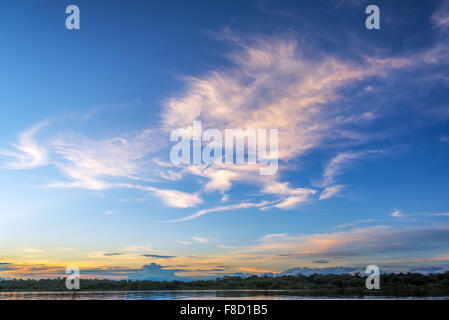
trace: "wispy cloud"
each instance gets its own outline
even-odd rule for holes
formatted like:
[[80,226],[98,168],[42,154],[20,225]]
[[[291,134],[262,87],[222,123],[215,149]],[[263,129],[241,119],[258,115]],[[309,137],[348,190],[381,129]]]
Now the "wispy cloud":
[[277,254],[281,253],[292,258],[300,258],[305,259],[320,256],[328,258],[328,259],[342,257],[361,257],[375,254],[380,252],[386,254],[388,253],[426,250],[430,248],[439,248],[447,246],[447,239],[449,239],[449,230],[447,226],[442,225],[440,226],[429,226],[415,227],[407,229],[397,229],[387,226],[376,226],[364,228],[353,229],[343,232],[315,234],[309,235],[299,235],[279,234],[272,236],[265,236],[260,240],[260,244],[244,249],[243,252],[257,254]]
[[407,218],[426,217],[444,217],[449,216],[449,213],[445,212],[420,212],[408,213],[404,213],[399,210],[395,210],[390,214],[392,217],[405,219]]
[[435,27],[439,28],[443,30],[447,29],[449,26],[449,1],[445,0],[446,1],[442,1],[441,5],[438,7],[432,15],[431,20]]
[[[425,51],[402,57],[374,56],[360,56],[358,60],[349,61],[324,52],[314,58],[307,55],[295,35],[253,36],[245,38],[232,36],[228,29],[222,38],[225,42],[231,40],[235,49],[227,54],[229,63],[226,67],[210,70],[199,77],[185,76],[186,89],[173,94],[164,102],[160,122],[150,129],[145,128],[135,132],[97,140],[79,135],[57,135],[44,146],[34,137],[44,124],[38,125],[22,133],[13,151],[0,149],[0,155],[11,157],[16,161],[5,164],[10,168],[19,169],[33,168],[49,163],[57,167],[66,178],[47,183],[48,187],[102,190],[125,187],[150,192],[168,206],[178,208],[188,208],[203,203],[203,195],[213,192],[228,193],[236,182],[261,186],[261,193],[278,196],[271,208],[290,209],[308,200],[318,191],[310,188],[291,187],[288,183],[280,181],[281,174],[268,178],[259,176],[259,165],[223,165],[176,167],[159,160],[156,152],[168,146],[162,142],[170,130],[178,128],[191,128],[193,120],[201,120],[204,127],[222,129],[228,128],[279,128],[279,155],[282,169],[291,166],[291,160],[296,159],[321,146],[341,145],[342,141],[360,143],[367,140],[366,134],[360,133],[355,125],[376,120],[371,106],[349,105],[341,106],[341,89],[374,77],[386,77],[405,69],[443,61],[447,56],[447,45],[440,43]],[[335,185],[338,176],[358,160],[377,151],[345,151],[339,153],[324,170],[320,199],[330,198],[342,190],[343,184]],[[183,180],[188,175],[198,176],[203,189],[187,192],[156,184],[156,176],[170,182]],[[263,202],[215,207],[201,210],[176,222],[190,220],[209,213],[255,207],[268,207],[269,203]],[[433,20],[439,26],[445,26],[445,14],[435,14]]]
[[188,245],[192,243],[189,241],[181,240],[177,240],[176,243],[183,245]]
[[73,181],[65,182],[55,182],[47,185],[53,187],[70,187],[83,188],[95,190],[100,190],[114,187],[114,183],[105,181],[105,178],[124,178],[134,180],[145,180],[145,158],[156,148],[154,142],[150,138],[153,132],[149,130],[144,130],[136,135],[130,136],[124,136],[103,140],[95,141],[84,137],[76,136],[55,139],[52,143],[52,147],[56,154],[61,157],[57,162],[57,167]]
[[344,187],[344,185],[335,185],[327,187],[321,192],[319,199],[322,200],[330,198],[334,196],[340,192]]
[[361,159],[384,153],[384,151],[380,150],[370,150],[366,151],[349,151],[340,153],[332,159],[324,169],[323,177],[320,186],[325,188],[320,195],[319,200],[328,199],[336,195],[346,187],[341,184],[334,184],[336,181],[338,176],[343,174],[347,170],[351,167],[355,165],[357,160],[361,160]]
[[150,258],[163,259],[169,259],[176,258],[176,256],[165,255],[149,254],[143,254],[142,256]]
[[345,152],[339,154],[331,160],[324,170],[323,181],[322,185],[326,187],[334,183],[337,176],[341,174],[346,169],[354,164],[355,160],[359,159],[366,155],[366,152]]
[[44,121],[31,128],[26,130],[19,135],[19,141],[13,145],[16,151],[12,151],[0,149],[0,155],[14,158],[15,161],[6,163],[5,166],[11,169],[33,169],[48,164],[49,161],[46,148],[38,143],[35,138],[35,135],[50,122]]
[[377,221],[378,220],[372,219],[360,219],[362,220],[358,220],[341,224],[336,227],[338,228],[342,228],[353,227],[360,224],[365,223],[373,223]]
[[206,209],[201,210],[191,215],[182,218],[169,221],[167,222],[181,222],[191,220],[210,213],[225,211],[229,211],[241,209],[254,208],[259,208],[264,207],[274,202],[267,201],[263,201],[258,203],[245,202],[237,204],[231,205],[212,208]]
[[163,189],[159,189],[152,187],[142,187],[142,189],[147,190],[152,192],[166,204],[167,206],[179,208],[186,208],[195,206],[198,204],[202,203],[202,200],[198,193],[188,193],[175,190]]
[[193,240],[200,243],[205,243],[209,242],[209,239],[202,237],[195,236],[191,238],[193,239]]
[[316,190],[307,188],[291,188],[288,182],[281,183],[276,181],[266,184],[262,190],[261,189],[262,193],[274,194],[284,196],[278,203],[273,204],[272,208],[273,207],[284,209],[290,209],[294,207],[299,204],[309,200],[312,195],[316,193]]

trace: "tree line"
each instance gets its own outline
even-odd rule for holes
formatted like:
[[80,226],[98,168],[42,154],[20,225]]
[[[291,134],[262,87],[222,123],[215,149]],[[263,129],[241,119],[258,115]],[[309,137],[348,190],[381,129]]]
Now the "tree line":
[[[449,296],[449,272],[444,273],[425,275],[418,273],[384,274],[380,276],[380,290],[369,290],[365,288],[365,276],[358,274],[353,275],[347,274],[334,275],[330,274],[325,275],[321,274],[271,277],[265,276],[252,276],[244,278],[236,277],[224,277],[213,280],[183,281],[118,280],[100,279],[81,279],[80,287],[81,291],[106,291],[111,290],[122,291],[159,290],[287,290],[294,291],[298,294],[311,295],[372,295],[395,296]],[[64,278],[51,279],[27,280],[22,279],[0,280],[0,291],[67,291]]]

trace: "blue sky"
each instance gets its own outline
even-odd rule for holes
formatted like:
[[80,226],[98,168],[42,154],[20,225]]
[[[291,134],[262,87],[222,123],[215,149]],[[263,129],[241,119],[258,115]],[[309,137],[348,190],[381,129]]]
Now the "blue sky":
[[[153,261],[182,275],[205,276],[221,273],[281,271],[288,268],[343,265],[350,267],[376,264],[389,271],[449,264],[449,170],[449,77],[449,5],[447,1],[379,1],[381,30],[365,29],[365,8],[371,1],[197,1],[193,3],[182,1],[42,1],[38,3],[20,1],[1,5],[0,10],[0,187],[1,230],[0,237],[0,276],[52,276],[72,263],[101,275],[123,276],[123,270],[136,270]],[[170,130],[190,127],[195,119],[208,128],[279,129],[279,169],[275,176],[260,176],[256,165],[173,166],[170,160]],[[81,12],[81,30],[65,29],[65,7],[77,3]]]

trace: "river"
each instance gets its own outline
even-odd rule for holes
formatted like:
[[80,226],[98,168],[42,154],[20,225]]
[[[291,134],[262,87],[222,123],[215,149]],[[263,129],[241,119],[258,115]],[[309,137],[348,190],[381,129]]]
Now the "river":
[[397,297],[375,296],[309,296],[299,292],[279,290],[261,291],[245,291],[223,290],[186,290],[182,291],[172,290],[154,291],[80,291],[75,293],[69,292],[0,292],[0,300],[225,300],[229,299],[256,300],[352,300],[366,299],[387,300],[395,299],[406,300],[426,299],[427,300],[449,300],[449,296],[443,297]]

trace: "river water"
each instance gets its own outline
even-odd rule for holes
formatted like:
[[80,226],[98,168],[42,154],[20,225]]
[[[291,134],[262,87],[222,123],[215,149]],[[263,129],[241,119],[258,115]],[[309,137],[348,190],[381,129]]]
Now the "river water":
[[374,296],[308,296],[297,292],[277,290],[273,291],[241,291],[225,290],[221,291],[207,290],[189,290],[183,291],[166,290],[162,291],[80,291],[75,293],[69,292],[0,292],[0,300],[99,300],[194,300],[222,300],[231,299],[254,300],[334,300],[375,299],[379,300],[404,299],[408,300],[427,299],[449,300],[449,296],[443,297],[396,297]]

